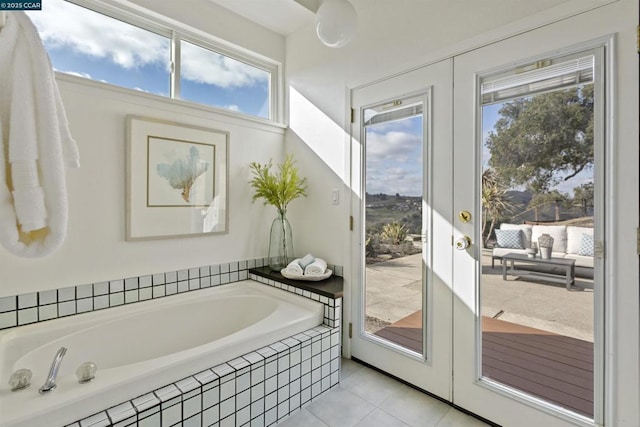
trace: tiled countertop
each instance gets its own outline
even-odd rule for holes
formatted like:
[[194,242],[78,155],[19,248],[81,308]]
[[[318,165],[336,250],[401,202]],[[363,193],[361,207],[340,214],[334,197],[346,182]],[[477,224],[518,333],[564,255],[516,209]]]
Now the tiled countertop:
[[343,295],[343,277],[333,275],[327,279],[320,281],[308,281],[294,280],[283,277],[279,272],[272,271],[269,267],[250,268],[249,273],[270,279],[324,296],[334,299],[341,298]]

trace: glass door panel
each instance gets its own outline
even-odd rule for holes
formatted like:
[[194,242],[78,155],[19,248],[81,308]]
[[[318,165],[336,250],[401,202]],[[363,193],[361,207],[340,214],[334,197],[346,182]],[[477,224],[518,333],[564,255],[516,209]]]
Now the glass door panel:
[[365,298],[364,323],[366,333],[403,349],[423,355],[423,256],[424,238],[423,200],[424,172],[423,168],[424,140],[423,116],[424,108],[423,96],[393,101],[364,109],[365,185],[364,211],[365,237]]

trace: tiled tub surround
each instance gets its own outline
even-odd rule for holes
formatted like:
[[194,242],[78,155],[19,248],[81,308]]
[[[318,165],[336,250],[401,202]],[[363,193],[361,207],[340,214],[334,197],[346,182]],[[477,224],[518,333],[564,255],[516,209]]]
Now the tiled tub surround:
[[[95,283],[5,297],[0,297],[0,330],[71,315],[154,299],[218,285],[236,282],[248,279],[249,269],[264,267],[267,259],[259,258],[187,269]],[[328,266],[340,277],[343,270],[341,266]]]
[[[263,349],[258,354],[264,361],[257,360],[253,351],[237,359],[215,367],[215,375],[205,372],[177,382],[174,387],[162,387],[158,390],[96,414],[71,425],[92,426],[139,426],[143,427],[179,425],[183,426],[196,425],[237,425],[249,413],[251,422],[246,425],[270,425],[274,419],[281,420],[285,413],[283,398],[289,403],[289,412],[293,413],[302,405],[337,383],[339,379],[340,331],[341,298],[329,298],[315,293],[303,292],[296,288],[265,281],[265,283],[324,303],[324,325],[290,337]],[[213,385],[217,374],[217,384],[226,383],[232,378],[243,381],[242,376],[246,369],[242,360],[249,362],[251,370],[260,369],[261,363],[268,363],[275,355],[283,364],[287,353],[291,359],[290,383],[286,383],[284,374],[280,371],[277,380],[277,406],[272,406],[274,396],[268,396],[275,379],[265,381],[266,392],[262,401],[253,387],[251,395],[252,402],[249,411],[242,407],[247,395],[239,392],[233,399],[240,399],[232,414],[226,415],[232,401],[225,402],[224,407],[219,405],[208,406],[206,401],[214,392],[208,392],[209,382],[202,382],[205,377],[210,378]],[[228,271],[225,265],[207,267],[197,270],[215,272],[219,267],[220,274],[233,273],[234,266],[230,263]],[[239,269],[244,264],[247,268],[260,265],[263,260],[256,260],[237,264]],[[296,340],[301,350],[300,377],[296,366],[298,357]],[[178,412],[180,407],[182,420],[176,424],[172,421]],[[79,298],[83,295],[76,286],[75,293]],[[176,272],[176,278],[185,277],[184,273]],[[0,418],[0,426],[10,425]],[[143,278],[138,278],[141,286],[147,281]],[[228,400],[225,392],[219,402]],[[213,421],[217,412],[220,424]],[[170,280],[165,285],[170,284],[172,273],[166,273]],[[180,391],[180,396],[174,396],[175,389]],[[113,289],[117,293],[119,289],[117,282]],[[263,413],[259,414],[261,405],[265,405]],[[196,405],[200,408],[200,412],[193,412]],[[217,284],[217,279],[213,278],[209,282]],[[276,351],[274,355],[266,356],[270,351]],[[289,399],[285,398],[287,389],[290,393]],[[243,277],[242,271],[238,271],[238,278]],[[195,269],[186,270],[194,275]],[[102,314],[113,310],[100,310]],[[200,296],[201,292],[189,293]],[[328,341],[330,351],[326,351]],[[192,391],[186,389],[196,386]],[[231,385],[225,385],[227,391]],[[160,276],[154,275],[151,280]],[[311,351],[309,358],[305,356]],[[223,410],[221,418],[219,410]],[[196,378],[197,384],[192,381]]]

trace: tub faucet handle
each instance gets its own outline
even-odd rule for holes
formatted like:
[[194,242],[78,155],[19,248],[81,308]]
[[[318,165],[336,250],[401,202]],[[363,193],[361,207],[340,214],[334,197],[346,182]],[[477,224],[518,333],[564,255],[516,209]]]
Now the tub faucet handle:
[[31,370],[27,369],[17,369],[11,376],[9,380],[9,384],[11,388],[11,391],[18,391],[26,388],[30,386],[32,375]]
[[52,363],[47,379],[43,386],[38,390],[42,394],[49,392],[57,387],[56,380],[61,363],[63,358],[66,353],[67,349],[65,347],[61,347],[57,352]]
[[76,375],[78,379],[81,384],[89,382],[95,379],[95,375],[97,370],[96,364],[92,362],[85,362],[78,367],[76,371]]

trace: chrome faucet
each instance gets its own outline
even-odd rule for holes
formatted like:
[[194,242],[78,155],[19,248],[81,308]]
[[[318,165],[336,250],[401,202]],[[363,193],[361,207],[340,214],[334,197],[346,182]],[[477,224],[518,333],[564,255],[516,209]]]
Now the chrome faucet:
[[56,380],[58,373],[62,360],[65,355],[67,350],[65,347],[61,347],[57,352],[52,363],[47,379],[43,386],[38,390],[42,394],[49,392],[57,387]]

